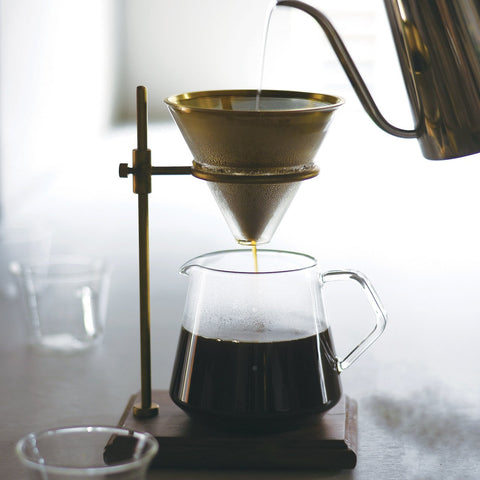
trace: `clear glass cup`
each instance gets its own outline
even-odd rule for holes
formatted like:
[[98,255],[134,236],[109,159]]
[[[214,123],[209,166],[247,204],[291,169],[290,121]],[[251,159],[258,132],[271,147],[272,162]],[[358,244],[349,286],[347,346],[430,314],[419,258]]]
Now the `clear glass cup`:
[[104,426],[76,426],[47,430],[29,434],[17,442],[16,449],[17,455],[27,471],[29,480],[49,480],[90,479],[141,480],[146,478],[146,472],[149,465],[158,451],[158,444],[156,440],[151,434],[138,432],[126,429]]
[[50,257],[48,262],[27,263],[13,262],[10,266],[11,272],[16,276],[27,314],[30,343],[38,350],[51,352],[72,353],[83,351],[99,343],[103,335],[108,298],[109,270],[102,260],[88,257],[56,255]]

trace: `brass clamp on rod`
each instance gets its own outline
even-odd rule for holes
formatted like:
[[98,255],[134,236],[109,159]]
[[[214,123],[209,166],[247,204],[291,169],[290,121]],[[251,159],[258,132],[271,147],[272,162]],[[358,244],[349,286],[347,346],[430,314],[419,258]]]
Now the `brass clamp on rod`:
[[136,92],[137,122],[137,149],[133,150],[133,168],[123,163],[119,165],[119,177],[126,178],[129,174],[133,174],[133,190],[138,196],[138,228],[139,250],[139,284],[140,318],[141,380],[141,401],[133,406],[133,416],[144,418],[156,416],[159,410],[158,404],[152,402],[151,369],[150,306],[149,240],[148,194],[151,193],[151,175],[191,174],[191,167],[151,167],[151,152],[147,147],[147,91],[145,87],[138,86]]

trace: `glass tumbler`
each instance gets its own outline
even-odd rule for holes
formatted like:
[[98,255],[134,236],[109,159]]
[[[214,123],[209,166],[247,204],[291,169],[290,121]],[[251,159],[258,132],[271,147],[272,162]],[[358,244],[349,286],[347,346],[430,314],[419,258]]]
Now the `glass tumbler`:
[[29,434],[17,442],[16,453],[27,471],[29,480],[71,480],[75,479],[110,480],[141,480],[146,478],[146,472],[150,463],[158,451],[158,444],[155,438],[149,433],[143,433],[126,429],[104,426],[76,426],[47,430]]
[[17,279],[26,310],[29,339],[30,344],[37,350],[44,352],[55,352],[69,354],[84,351],[99,343],[103,336],[108,294],[110,272],[102,260],[89,257],[57,255],[52,257],[46,262],[29,263],[13,262],[9,268]]

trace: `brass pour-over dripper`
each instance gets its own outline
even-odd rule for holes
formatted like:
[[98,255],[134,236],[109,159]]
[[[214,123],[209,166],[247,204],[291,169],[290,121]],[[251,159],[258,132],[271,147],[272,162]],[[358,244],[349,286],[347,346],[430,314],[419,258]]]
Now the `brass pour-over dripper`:
[[310,93],[266,90],[259,95],[256,90],[227,90],[188,93],[167,98],[165,102],[194,156],[192,175],[208,181],[210,189],[236,240],[241,244],[266,243],[270,240],[297,191],[300,181],[316,176],[320,170],[314,163],[314,158],[325,135],[333,113],[344,102],[340,98],[328,95]]
[[166,102],[194,156],[193,166],[151,166],[151,150],[147,146],[147,90],[141,85],[137,89],[137,147],[133,152],[133,165],[120,164],[119,175],[123,177],[133,176],[133,190],[138,196],[139,289],[140,299],[141,394],[140,401],[133,405],[133,415],[142,419],[158,415],[159,406],[152,400],[150,344],[149,223],[148,196],[151,192],[151,175],[164,175],[191,174],[207,181],[236,239],[241,243],[264,243],[269,241],[296,192],[300,181],[317,176],[319,169],[314,163],[314,157],[323,139],[334,111],[343,103],[342,99],[328,95],[298,92],[274,91],[262,91],[260,97],[255,90],[234,90],[190,93],[167,98]]

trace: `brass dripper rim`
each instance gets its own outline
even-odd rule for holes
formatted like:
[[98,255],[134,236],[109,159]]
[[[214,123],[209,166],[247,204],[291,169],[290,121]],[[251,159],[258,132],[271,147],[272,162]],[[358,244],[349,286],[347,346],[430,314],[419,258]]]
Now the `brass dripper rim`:
[[[271,109],[263,107],[259,109],[254,108],[234,109],[234,99],[244,97],[256,98],[257,90],[245,89],[229,90],[196,91],[170,96],[164,99],[164,103],[170,107],[179,111],[188,112],[213,112],[217,111],[225,113],[231,111],[238,115],[246,115],[254,113],[259,115],[272,114],[276,115],[295,112],[302,113],[314,111],[320,111],[327,112],[335,110],[346,102],[343,98],[333,95],[318,93],[282,90],[261,90],[259,97],[260,101],[265,98],[284,99],[301,99],[313,102],[309,106],[276,108]],[[219,103],[215,102],[218,98]]]

